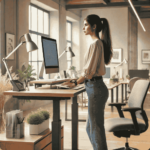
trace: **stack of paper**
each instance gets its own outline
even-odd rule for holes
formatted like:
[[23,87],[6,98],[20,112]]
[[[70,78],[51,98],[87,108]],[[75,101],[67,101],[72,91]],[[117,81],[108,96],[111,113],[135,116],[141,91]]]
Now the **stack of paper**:
[[12,110],[14,111],[7,112],[6,115],[6,137],[9,138],[20,138],[24,137],[24,132],[23,117],[23,112],[19,110]]

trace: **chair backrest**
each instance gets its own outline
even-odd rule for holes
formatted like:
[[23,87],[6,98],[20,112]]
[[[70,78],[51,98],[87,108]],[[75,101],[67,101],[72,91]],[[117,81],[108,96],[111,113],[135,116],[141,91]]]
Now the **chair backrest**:
[[132,90],[133,86],[134,85],[136,81],[142,79],[139,77],[134,77],[130,79],[129,83],[129,87],[130,91]]
[[[133,87],[130,95],[128,101],[128,106],[131,107],[138,107],[142,109],[143,111],[143,104],[145,100],[145,98],[147,94],[147,92],[149,88],[150,83],[149,80],[140,80],[136,81]],[[138,112],[136,116],[141,119],[142,118],[144,117],[138,115],[140,114]]]

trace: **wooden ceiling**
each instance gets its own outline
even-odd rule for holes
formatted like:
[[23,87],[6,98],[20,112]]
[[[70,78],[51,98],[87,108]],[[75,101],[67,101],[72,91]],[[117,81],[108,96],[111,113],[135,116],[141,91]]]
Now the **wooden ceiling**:
[[[84,9],[98,7],[96,8],[101,7],[130,7],[128,0],[65,0],[66,6],[66,10],[75,9]],[[133,4],[136,9],[137,12],[141,18],[150,18],[150,0],[131,0]]]

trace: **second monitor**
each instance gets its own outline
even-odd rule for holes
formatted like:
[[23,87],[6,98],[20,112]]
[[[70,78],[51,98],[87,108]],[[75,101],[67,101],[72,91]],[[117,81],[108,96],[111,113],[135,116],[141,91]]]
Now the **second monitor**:
[[55,39],[45,37],[41,36],[42,44],[42,46],[44,61],[46,74],[53,73],[58,73],[59,71],[59,62],[57,48],[57,44]]

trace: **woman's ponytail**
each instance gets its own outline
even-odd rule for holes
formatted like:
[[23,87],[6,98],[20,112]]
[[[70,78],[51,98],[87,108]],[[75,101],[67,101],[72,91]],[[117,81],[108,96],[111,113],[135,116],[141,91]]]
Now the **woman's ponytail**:
[[102,23],[102,29],[101,33],[102,31],[101,37],[102,43],[103,41],[104,49],[104,56],[106,66],[108,64],[109,64],[112,57],[112,49],[111,38],[110,33],[109,24],[107,20],[108,19],[102,18],[100,18]]

